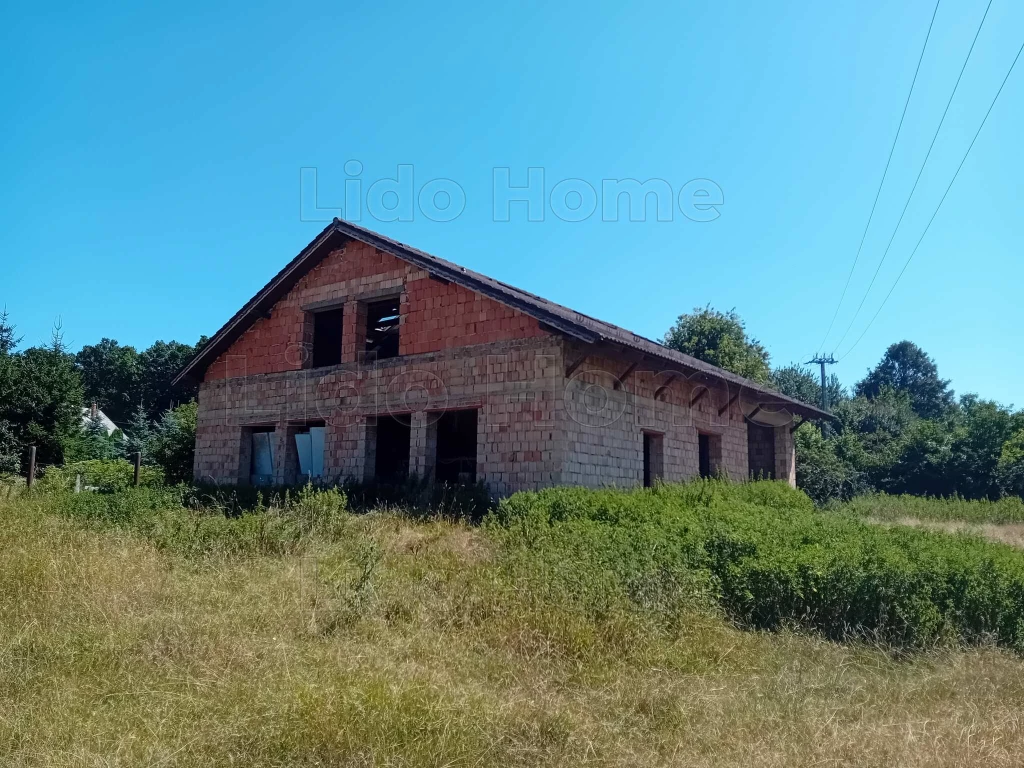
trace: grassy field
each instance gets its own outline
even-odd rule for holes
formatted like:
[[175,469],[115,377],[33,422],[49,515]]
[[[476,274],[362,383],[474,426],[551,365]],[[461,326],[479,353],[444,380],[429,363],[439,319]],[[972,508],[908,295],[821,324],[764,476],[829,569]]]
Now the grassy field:
[[[520,509],[505,509],[503,522],[477,527],[442,521],[415,522],[393,512],[347,515],[337,497],[313,496],[231,521],[174,507],[172,494],[153,493],[106,497],[31,496],[0,502],[0,764],[7,766],[665,766],[1017,766],[1024,762],[1024,663],[1017,654],[982,643],[965,649],[950,644],[910,653],[855,642],[839,644],[803,630],[770,632],[742,630],[712,598],[703,572],[672,573],[671,588],[622,579],[621,562],[637,531],[608,523],[608,502],[580,513],[598,533],[588,540],[553,522],[545,528],[518,524]],[[667,574],[673,561],[654,551],[627,561],[654,563],[653,573]],[[529,509],[555,504],[551,498],[530,500]],[[767,494],[762,508],[787,496]]]
[[909,519],[933,522],[948,522],[978,524],[1024,524],[1024,500],[1018,497],[1009,497],[997,501],[971,500],[959,498],[943,499],[908,496],[894,496],[881,493],[858,497],[843,505],[842,509],[858,516],[879,520],[894,521]]
[[892,496],[879,494],[856,498],[840,507],[845,511],[869,521],[885,525],[901,525],[954,534],[974,536],[1024,549],[1024,502],[1018,497],[1003,498],[997,501],[925,498],[909,496]]

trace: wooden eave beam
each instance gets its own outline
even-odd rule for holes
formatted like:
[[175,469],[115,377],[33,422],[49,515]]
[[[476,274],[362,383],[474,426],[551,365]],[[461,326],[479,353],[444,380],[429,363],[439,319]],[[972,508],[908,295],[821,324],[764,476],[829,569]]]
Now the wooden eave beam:
[[638,360],[630,364],[627,368],[616,380],[613,386],[615,390],[621,390],[628,378],[636,368],[640,361]]
[[695,395],[691,398],[690,405],[691,408],[698,404],[703,398],[709,394],[709,388],[701,384],[701,390]]
[[721,416],[726,413],[739,397],[739,392],[738,392],[732,396],[732,397],[724,406],[718,409],[718,415]]
[[677,373],[672,373],[664,383],[656,389],[654,395],[654,399],[657,400],[661,395],[667,391],[672,383],[677,377]]
[[565,374],[565,378],[570,378],[574,373],[586,359],[588,356],[588,351],[584,350],[580,354],[576,359],[567,366]]

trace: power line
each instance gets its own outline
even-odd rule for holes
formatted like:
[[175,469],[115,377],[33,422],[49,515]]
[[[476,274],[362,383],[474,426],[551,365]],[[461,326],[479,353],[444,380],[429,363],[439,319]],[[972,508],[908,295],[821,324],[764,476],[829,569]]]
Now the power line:
[[874,214],[903,124],[930,36],[941,0],[936,0],[935,6],[918,60],[910,89],[907,96],[896,134],[892,143],[885,167],[857,250],[853,264],[847,278],[841,297],[827,331],[818,348],[822,348],[830,333],[837,317],[848,289],[862,250],[868,230]]
[[885,261],[904,218],[940,132],[972,54],[993,0],[989,0],[955,84],[944,110],[910,192],[906,200],[895,228],[890,238],[868,286],[847,328],[835,346],[836,349],[842,344],[852,328],[870,292]]
[[1011,74],[1024,49],[1024,43],[1022,43],[1008,71],[988,108],[982,121],[957,169],[919,239],[885,298],[861,334],[854,343],[840,359],[844,359],[857,345],[878,316],[909,266],[938,213],[984,126],[996,102]]

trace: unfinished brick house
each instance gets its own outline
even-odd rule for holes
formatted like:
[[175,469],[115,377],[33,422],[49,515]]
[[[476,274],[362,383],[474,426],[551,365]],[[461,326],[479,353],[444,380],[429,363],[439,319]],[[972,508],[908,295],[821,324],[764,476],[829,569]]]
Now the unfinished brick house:
[[336,218],[222,328],[177,377],[200,379],[195,479],[223,484],[292,484],[310,479],[327,484],[346,478],[396,480],[412,474],[446,482],[485,482],[495,496],[554,485],[633,486],[721,473],[735,479],[764,476],[795,482],[793,427],[802,419],[828,417],[820,410],[644,338]]

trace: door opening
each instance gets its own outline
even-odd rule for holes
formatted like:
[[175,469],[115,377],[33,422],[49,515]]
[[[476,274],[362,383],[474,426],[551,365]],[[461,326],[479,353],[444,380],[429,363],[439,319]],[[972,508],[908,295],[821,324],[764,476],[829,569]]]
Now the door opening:
[[651,487],[659,480],[663,479],[663,435],[648,433],[643,433],[643,487]]
[[698,433],[698,441],[699,477],[704,478],[711,478],[717,475],[720,471],[722,459],[722,439],[721,435]]
[[395,416],[379,416],[376,421],[375,478],[385,482],[402,482],[407,478],[409,471],[411,436],[411,417],[407,414]]
[[454,484],[474,484],[476,479],[478,410],[461,410],[459,411],[448,411],[441,414],[437,424],[437,433],[435,471],[436,481]]
[[748,464],[750,476],[755,480],[775,478],[775,431],[773,427],[755,424],[747,422],[748,440]]

